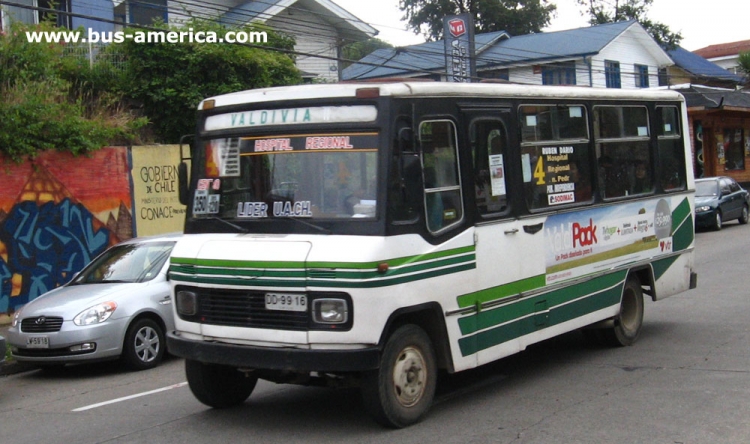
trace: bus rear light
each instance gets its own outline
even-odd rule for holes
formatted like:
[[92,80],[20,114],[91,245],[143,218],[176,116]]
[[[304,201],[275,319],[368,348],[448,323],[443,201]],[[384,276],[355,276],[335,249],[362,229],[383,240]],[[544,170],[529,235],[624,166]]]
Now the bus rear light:
[[356,90],[355,97],[361,99],[369,99],[376,98],[380,97],[380,92],[379,88],[360,88]]

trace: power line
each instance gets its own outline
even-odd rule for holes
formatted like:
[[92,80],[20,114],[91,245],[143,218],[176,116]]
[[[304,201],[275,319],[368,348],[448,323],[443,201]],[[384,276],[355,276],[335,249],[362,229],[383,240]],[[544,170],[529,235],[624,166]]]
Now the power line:
[[[427,69],[407,62],[401,61],[389,65],[400,52],[407,52],[430,62],[434,62],[430,57],[443,58],[444,50],[430,50],[413,46],[395,49],[394,54],[382,61],[376,62],[356,61],[337,56],[324,55],[325,48],[316,53],[246,43],[242,45],[304,57],[315,58],[339,62],[349,62],[371,67],[366,73],[360,73],[358,77],[378,68],[387,68],[399,71],[405,71],[409,74],[434,75],[444,75],[445,65],[438,62],[435,67]],[[477,61],[491,64],[518,61],[518,65],[528,65],[529,61],[518,60],[518,53],[525,53],[536,58],[547,67],[569,68],[559,60],[561,55],[519,48],[512,48],[515,54],[512,59],[509,52],[505,59],[502,52],[497,52],[496,56],[490,57],[480,55],[475,57]],[[29,6],[4,0],[0,0],[0,4],[39,11],[59,14],[118,25],[126,25],[133,28],[162,31],[163,29],[149,26],[134,24],[125,24],[116,20],[110,20],[100,17],[46,8]],[[200,4],[201,8],[216,11],[226,12],[229,8],[220,8],[218,4],[207,2]],[[610,33],[605,33],[595,27],[587,28],[590,33],[602,35],[608,41],[614,36]],[[172,0],[173,3],[180,4],[185,7],[198,5],[198,3],[186,0]],[[299,19],[286,19],[277,21],[283,23],[291,24],[310,23]],[[588,71],[594,73],[606,73],[605,69],[590,65]],[[243,17],[252,18],[262,17],[264,14],[251,14],[245,13]],[[636,35],[635,39],[642,39],[653,42],[649,36]],[[538,76],[529,76],[525,78],[532,82],[539,82]],[[621,72],[621,74],[636,76],[637,72]],[[293,6],[292,10],[310,12]],[[625,42],[626,45],[641,46],[636,43]],[[558,60],[544,63],[545,58]],[[269,14],[265,14],[266,18],[279,17]],[[517,79],[523,80],[524,76],[515,75]],[[484,68],[483,71],[491,71],[493,68]],[[192,17],[192,15],[182,13],[183,16]],[[650,65],[658,70],[659,66]],[[269,5],[273,4],[266,2],[260,2]],[[97,11],[105,11],[98,7]],[[574,56],[570,60],[578,60]],[[581,71],[576,67],[576,72]]]

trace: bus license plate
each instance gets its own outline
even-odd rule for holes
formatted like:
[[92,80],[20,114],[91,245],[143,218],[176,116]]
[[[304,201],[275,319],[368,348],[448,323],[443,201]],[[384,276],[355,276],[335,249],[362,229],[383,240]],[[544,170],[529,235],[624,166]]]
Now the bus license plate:
[[294,294],[266,293],[265,298],[265,309],[270,310],[289,311],[302,312],[307,311],[307,300],[306,295]]
[[26,342],[28,348],[49,348],[49,338],[46,336],[35,336],[33,337],[28,337]]

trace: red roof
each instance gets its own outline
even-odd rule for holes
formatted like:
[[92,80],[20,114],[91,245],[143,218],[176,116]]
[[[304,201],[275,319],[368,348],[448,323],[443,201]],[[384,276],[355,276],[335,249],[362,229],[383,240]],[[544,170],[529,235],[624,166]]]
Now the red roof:
[[694,51],[692,52],[706,59],[712,59],[712,58],[736,55],[742,52],[746,52],[750,51],[750,40],[744,40],[735,42],[711,45]]

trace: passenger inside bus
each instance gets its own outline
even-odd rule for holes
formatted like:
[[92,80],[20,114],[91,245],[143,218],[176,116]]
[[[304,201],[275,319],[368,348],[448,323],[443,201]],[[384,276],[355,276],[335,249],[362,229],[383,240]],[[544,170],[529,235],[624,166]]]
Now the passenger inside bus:
[[599,177],[601,189],[605,198],[612,198],[625,196],[628,189],[628,184],[627,177],[625,173],[625,161],[619,161],[615,162],[611,157],[605,155],[599,158]]
[[635,194],[646,193],[652,191],[652,180],[647,161],[641,160],[637,160],[634,165],[633,174],[633,183],[630,189],[630,194]]

